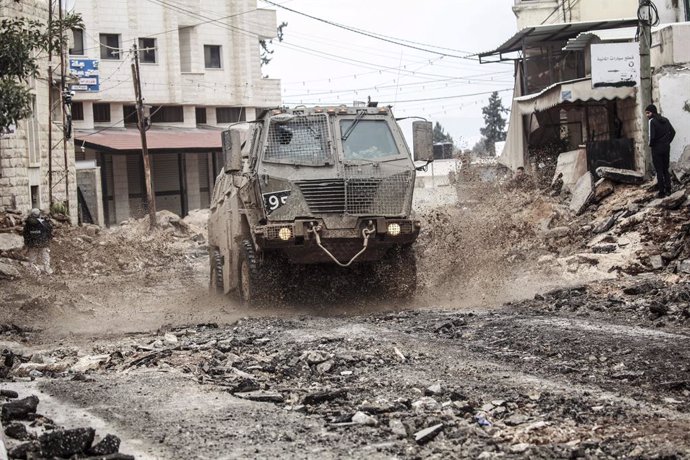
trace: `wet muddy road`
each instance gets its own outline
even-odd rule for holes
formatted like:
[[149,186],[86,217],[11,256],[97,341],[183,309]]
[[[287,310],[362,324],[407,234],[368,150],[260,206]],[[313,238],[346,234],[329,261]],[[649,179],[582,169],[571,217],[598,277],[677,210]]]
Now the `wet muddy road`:
[[[73,353],[91,358],[83,373],[70,371],[26,382],[20,378],[12,387],[21,393],[34,392],[54,404],[52,411],[79,410],[84,421],[93,418],[124,441],[122,452],[146,458],[690,458],[690,334],[683,302],[673,306],[665,315],[636,314],[645,295],[634,296],[627,311],[623,292],[608,312],[600,303],[612,300],[611,287],[568,289],[493,310],[409,310],[341,315],[296,314],[283,319],[272,315],[221,323],[165,328],[154,334],[139,333],[82,342]],[[66,424],[79,427],[77,415]],[[646,294],[661,296],[663,289]]]

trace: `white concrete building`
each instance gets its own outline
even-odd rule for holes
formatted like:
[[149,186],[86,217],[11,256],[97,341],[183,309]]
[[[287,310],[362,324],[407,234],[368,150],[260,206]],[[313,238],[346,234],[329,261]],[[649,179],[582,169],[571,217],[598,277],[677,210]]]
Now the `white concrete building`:
[[132,216],[139,217],[145,214],[146,205],[141,144],[136,126],[135,96],[132,76],[133,44],[139,48],[142,95],[150,110],[151,127],[147,133],[156,206],[183,215],[192,209],[207,207],[214,179],[222,165],[220,130],[234,122],[255,119],[257,111],[280,105],[280,80],[262,78],[259,40],[276,37],[276,11],[257,8],[257,0],[180,0],[175,2],[118,0],[94,0],[86,2],[76,2],[75,11],[82,15],[85,25],[84,31],[76,31],[69,58],[75,77],[73,114],[77,160],[96,160],[101,169],[105,220],[107,224],[118,223]]
[[[48,81],[48,60],[43,56],[38,60],[39,77],[30,79],[28,84],[34,97],[33,112],[30,117],[21,121],[8,132],[0,133],[0,207],[25,212],[33,208],[49,209],[51,201],[50,178],[52,174],[52,202],[63,202],[68,198],[71,219],[76,223],[77,209],[76,177],[74,168],[73,143],[66,141],[67,155],[64,147],[60,89],[54,79],[52,89]],[[25,17],[47,24],[49,11],[47,0],[0,0],[0,19]],[[53,56],[52,64],[54,68],[59,66],[59,56]]]

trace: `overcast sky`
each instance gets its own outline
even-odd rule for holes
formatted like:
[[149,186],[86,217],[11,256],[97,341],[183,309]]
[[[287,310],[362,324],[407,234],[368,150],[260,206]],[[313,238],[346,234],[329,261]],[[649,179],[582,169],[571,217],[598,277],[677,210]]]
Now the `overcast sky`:
[[[438,121],[460,146],[471,147],[480,137],[479,130],[484,124],[480,110],[487,102],[491,91],[498,91],[508,108],[512,95],[512,64],[480,65],[477,60],[462,58],[470,54],[493,49],[516,33],[516,21],[512,10],[513,0],[485,0],[478,2],[464,0],[273,0],[280,5],[314,17],[361,31],[356,33],[258,0],[258,6],[277,10],[278,23],[287,22],[282,43],[273,40],[274,58],[263,70],[265,75],[282,80],[283,103],[287,105],[344,104],[370,99],[393,105],[395,116],[422,116],[434,122]],[[385,40],[373,38],[366,34],[383,36]],[[392,42],[404,42],[405,46]]]

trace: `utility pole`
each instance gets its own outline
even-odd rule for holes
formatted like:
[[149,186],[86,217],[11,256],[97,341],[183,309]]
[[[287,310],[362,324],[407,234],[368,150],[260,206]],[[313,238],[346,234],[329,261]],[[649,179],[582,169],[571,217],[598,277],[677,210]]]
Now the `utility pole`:
[[60,87],[60,103],[62,118],[62,130],[63,134],[62,139],[64,164],[65,184],[65,204],[68,214],[70,209],[69,205],[70,201],[69,196],[69,168],[67,142],[67,131],[66,133],[67,124],[65,108],[64,95],[66,90],[65,77],[65,61],[64,38],[64,30],[62,0],[58,0],[60,28],[59,30],[60,38],[60,76],[61,80]]
[[639,17],[639,43],[640,65],[640,89],[638,99],[641,110],[640,116],[642,121],[643,144],[641,147],[644,175],[649,176],[653,168],[651,158],[651,150],[649,146],[649,126],[644,111],[647,106],[652,103],[652,83],[650,50],[651,46],[651,33],[652,11],[648,0],[639,0],[638,19]]
[[144,167],[145,179],[148,207],[150,222],[150,229],[156,228],[156,214],[155,199],[152,187],[150,167],[150,161],[148,153],[146,133],[148,121],[145,116],[141,86],[139,66],[139,57],[136,42],[133,46],[133,63],[131,64],[133,79],[136,101],[137,123],[141,138],[143,163]]
[[[51,208],[53,204],[53,182],[52,159],[52,96],[53,73],[52,64],[52,40],[49,40],[48,47],[48,118],[48,177],[49,203]],[[52,31],[53,7],[53,0],[49,0],[48,30]]]

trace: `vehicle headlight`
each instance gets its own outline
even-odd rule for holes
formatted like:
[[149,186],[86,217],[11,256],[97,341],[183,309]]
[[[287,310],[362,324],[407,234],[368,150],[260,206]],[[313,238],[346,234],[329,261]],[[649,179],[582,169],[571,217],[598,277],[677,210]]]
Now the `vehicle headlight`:
[[287,227],[284,227],[279,230],[278,235],[281,240],[285,241],[289,240],[292,236],[292,233],[291,229]]
[[387,230],[388,234],[392,236],[396,236],[400,235],[401,231],[401,226],[397,223],[389,223],[388,226]]

